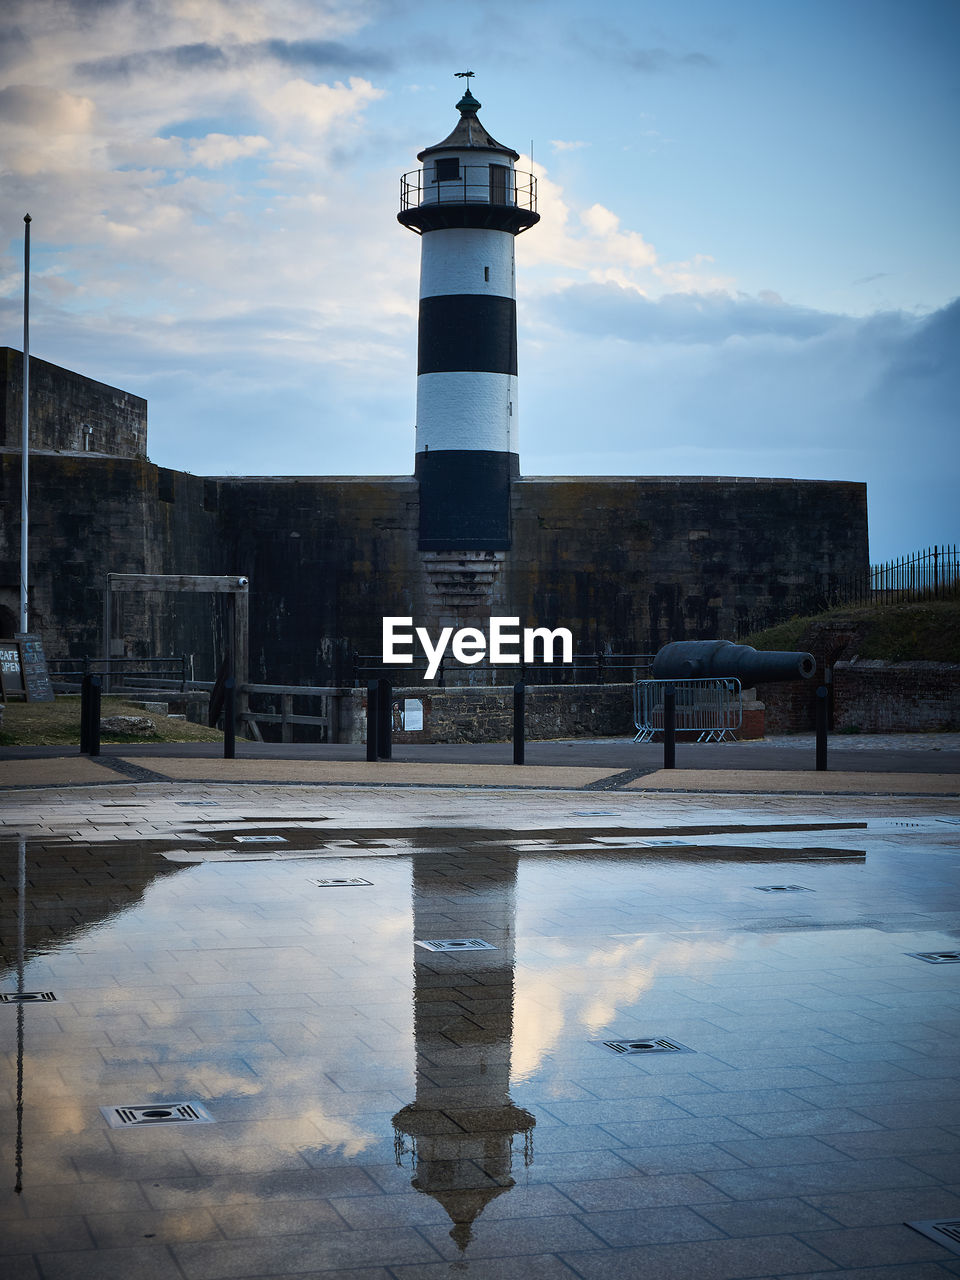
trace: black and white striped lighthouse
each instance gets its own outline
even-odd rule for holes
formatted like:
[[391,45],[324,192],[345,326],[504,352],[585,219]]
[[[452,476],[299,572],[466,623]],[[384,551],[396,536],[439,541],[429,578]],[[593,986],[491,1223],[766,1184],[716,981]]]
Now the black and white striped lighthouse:
[[514,237],[537,222],[535,177],[515,170],[518,153],[494,140],[476,117],[480,104],[471,93],[469,86],[457,106],[461,118],[447,139],[418,153],[423,168],[402,176],[400,222],[422,236],[419,318],[416,467],[420,493],[420,550],[508,550],[510,545],[510,480],[519,474],[517,423],[517,345]]

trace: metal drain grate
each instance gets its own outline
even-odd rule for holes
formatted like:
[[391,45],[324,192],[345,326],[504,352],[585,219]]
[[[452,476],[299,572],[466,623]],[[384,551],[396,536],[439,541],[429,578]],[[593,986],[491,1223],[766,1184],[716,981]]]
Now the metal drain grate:
[[796,884],[790,884],[788,885],[778,885],[754,886],[758,891],[769,892],[792,891],[812,891],[808,887]]
[[696,1051],[666,1038],[634,1038],[636,1039],[608,1040],[599,1042],[605,1047],[619,1054],[629,1055],[671,1052],[679,1052],[692,1053]]
[[956,1254],[960,1254],[960,1219],[906,1221],[905,1225],[922,1234]]
[[118,1128],[147,1125],[191,1123],[215,1123],[214,1119],[198,1101],[177,1103],[158,1103],[127,1106],[99,1107],[111,1128]]
[[234,835],[233,839],[236,843],[245,844],[268,844],[287,843],[286,838],[280,835]]
[[490,950],[497,949],[494,945],[477,938],[415,940],[415,945],[432,952],[442,952]]
[[373,882],[359,877],[352,878],[337,878],[315,879],[311,880],[311,883],[320,887],[343,887],[366,886],[372,886]]
[[904,953],[910,956],[920,959],[933,964],[956,963],[960,963],[960,951],[933,951],[935,952],[911,953]]
[[48,991],[46,992],[25,992],[21,993],[15,992],[0,993],[0,1002],[15,1003],[41,1002],[54,1001],[57,999],[53,992]]

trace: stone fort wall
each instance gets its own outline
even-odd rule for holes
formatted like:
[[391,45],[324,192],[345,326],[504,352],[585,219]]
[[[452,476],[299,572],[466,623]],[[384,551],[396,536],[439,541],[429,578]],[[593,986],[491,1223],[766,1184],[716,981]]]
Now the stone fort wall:
[[[418,486],[414,477],[198,477],[154,466],[143,454],[146,403],[48,364],[40,378],[31,360],[31,388],[44,402],[114,404],[113,438],[104,412],[104,441],[115,440],[115,453],[60,448],[72,439],[72,415],[39,414],[41,442],[31,458],[31,619],[52,658],[101,654],[103,591],[107,572],[243,574],[250,578],[250,678],[263,683],[341,684],[351,682],[351,652],[379,654],[383,615],[411,616],[415,625],[476,624],[491,614],[519,617],[521,626],[569,627],[578,652],[651,653],[668,640],[734,636],[737,617],[794,594],[803,584],[822,586],[867,568],[866,488],[860,483],[703,477],[523,478],[511,486],[512,549],[479,566],[467,560],[460,579],[485,578],[473,602],[443,594],[430,554],[418,551]],[[222,626],[211,598],[130,593],[116,601],[115,649],[133,655],[195,653],[197,679],[209,678]],[[0,450],[0,633],[14,630],[19,586],[20,451],[10,443],[11,404],[17,399],[9,381],[0,385],[0,402],[7,405],[7,433]]]

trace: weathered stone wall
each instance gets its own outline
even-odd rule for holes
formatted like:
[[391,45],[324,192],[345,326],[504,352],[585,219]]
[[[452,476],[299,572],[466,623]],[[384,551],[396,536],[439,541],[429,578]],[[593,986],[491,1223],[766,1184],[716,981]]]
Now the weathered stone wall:
[[[147,400],[38,359],[30,357],[30,448],[37,451],[89,452],[121,457],[145,457],[147,445]],[[0,348],[0,446],[20,450],[23,406],[23,353],[10,348]]]
[[[412,477],[200,478],[157,467],[145,460],[146,404],[142,399],[40,361],[31,360],[31,402],[36,398],[31,485],[31,625],[41,632],[51,658],[101,653],[103,586],[107,572],[243,574],[250,578],[250,676],[255,682],[324,685],[352,682],[351,652],[380,655],[383,615],[411,617],[416,625],[480,625],[492,614],[517,617],[521,626],[569,627],[577,652],[652,653],[668,640],[735,636],[736,618],[792,595],[802,583],[824,587],[867,566],[866,491],[861,483],[721,478],[522,478],[511,487],[513,546],[497,565],[466,564],[460,580],[485,579],[475,596],[439,587],[438,566],[418,550],[418,485]],[[207,679],[223,626],[212,601],[144,593],[119,597],[114,624],[117,653],[197,654],[196,678]],[[0,348],[0,630],[13,628],[19,588],[19,352]],[[76,433],[84,423],[94,428],[90,453]]]
[[[513,689],[510,685],[493,687],[464,686],[439,688],[418,686],[393,689],[393,703],[396,708],[407,699],[419,699],[423,705],[423,731],[394,731],[393,740],[397,745],[435,743],[492,742],[511,741],[513,733]],[[525,707],[525,735],[530,741],[582,736],[632,736],[632,686],[628,684],[602,685],[532,686],[527,689]],[[341,701],[352,705],[341,710],[341,725],[352,725],[351,731],[341,733],[341,741],[365,742],[366,738],[366,690],[347,691]]]
[[[794,592],[802,581],[826,587],[834,579],[863,570],[867,564],[866,488],[861,484],[784,480],[620,479],[520,480],[513,489],[513,545],[487,596],[490,613],[519,617],[521,626],[570,627],[577,651],[653,652],[669,639],[735,636],[736,618]],[[224,536],[236,562],[250,565],[254,665],[257,680],[334,684],[350,679],[349,652],[380,653],[383,615],[411,616],[420,626],[437,622],[437,608],[423,560],[417,552],[417,487],[408,478],[297,478],[206,481],[216,489]],[[458,622],[455,610],[442,621]]]
[[[437,605],[423,556],[417,550],[418,491],[413,478],[199,478],[155,467],[145,460],[37,455],[32,473],[34,607],[51,654],[81,653],[100,635],[99,596],[106,572],[245,573],[251,580],[251,678],[263,683],[339,684],[352,680],[350,653],[380,654],[383,615],[410,616],[416,624],[436,625]],[[734,635],[737,612],[753,610],[807,576],[818,582],[862,568],[867,556],[863,486],[809,482],[586,480],[519,482],[514,493],[514,544],[486,597],[488,613],[519,617],[521,626],[570,627],[577,651],[651,652],[668,639]],[[140,615],[128,597],[116,627],[129,645],[163,653],[162,636],[172,637],[170,652],[200,650],[201,605],[181,636],[175,623],[187,604],[153,597]],[[0,587],[16,593],[19,533],[10,519],[0,540]],[[2,454],[5,511],[19,512],[19,456]]]
[[859,660],[855,662],[838,662],[834,668],[834,731],[858,729],[864,732],[957,731],[960,727],[960,666],[930,662],[888,663],[872,660]]
[[868,565],[866,487],[860,483],[711,477],[565,478],[520,480],[513,488],[514,551],[509,560],[509,597],[519,605],[522,625],[569,625],[588,649],[609,642],[622,652],[656,652],[665,642],[686,638],[735,638],[737,617],[793,595],[801,583],[826,587],[837,578],[865,570]]
[[[204,482],[199,478],[163,471],[144,459],[38,454],[31,459],[30,587],[31,627],[41,633],[49,658],[102,655],[103,601],[106,573],[225,573],[238,571],[227,562],[214,515],[203,510]],[[196,678],[209,678],[218,622],[210,597],[187,598],[140,592],[117,596],[114,620],[115,652],[136,656],[194,653],[206,669],[196,669]],[[17,615],[19,595],[19,519],[5,518],[14,513],[19,517],[20,456],[0,453],[0,499],[5,517],[0,527],[0,629]]]

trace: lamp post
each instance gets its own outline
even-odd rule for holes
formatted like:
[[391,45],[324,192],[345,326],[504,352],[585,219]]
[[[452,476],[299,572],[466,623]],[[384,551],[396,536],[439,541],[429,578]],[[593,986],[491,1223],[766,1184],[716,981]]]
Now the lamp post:
[[21,491],[20,599],[20,633],[29,632],[28,605],[28,532],[29,522],[28,499],[29,477],[29,281],[30,259],[30,214],[25,214],[24,219],[25,228],[24,245],[23,359],[22,378]]

